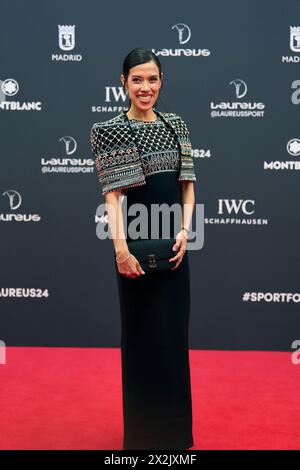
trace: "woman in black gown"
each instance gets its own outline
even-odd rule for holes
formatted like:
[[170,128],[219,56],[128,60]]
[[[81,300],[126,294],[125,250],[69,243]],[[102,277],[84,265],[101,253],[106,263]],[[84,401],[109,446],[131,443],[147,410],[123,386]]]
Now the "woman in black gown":
[[[116,256],[115,267],[117,277],[121,318],[122,384],[124,429],[123,449],[187,449],[193,446],[191,389],[188,347],[188,337],[190,306],[190,285],[188,252],[186,248],[188,226],[192,214],[188,214],[184,220],[185,228],[181,230],[181,225],[170,224],[170,236],[176,238],[178,251],[174,251],[176,266],[172,270],[144,273],[135,256],[131,255],[126,242],[131,238],[126,230],[125,240],[121,243],[114,239]],[[126,195],[127,212],[132,204],[141,203],[151,211],[151,204],[182,204],[184,187],[189,184],[189,190],[185,192],[185,202],[193,204],[194,200],[193,183],[196,179],[193,168],[180,178],[180,149],[176,136],[166,124],[164,117],[167,113],[158,113],[153,106],[161,86],[161,70],[159,61],[152,51],[137,48],[126,56],[121,77],[124,86],[126,85],[132,101],[130,109],[113,119],[130,124],[135,142],[140,151],[143,172],[146,184],[126,184],[118,193],[112,185],[106,194]],[[92,147],[94,154],[98,155],[99,140],[96,133],[92,133]],[[127,228],[133,218],[126,213]],[[143,101],[139,99],[140,94],[151,96]],[[148,233],[151,233],[151,216],[148,220]],[[151,80],[157,76],[156,82]],[[113,203],[112,197],[108,202]]]

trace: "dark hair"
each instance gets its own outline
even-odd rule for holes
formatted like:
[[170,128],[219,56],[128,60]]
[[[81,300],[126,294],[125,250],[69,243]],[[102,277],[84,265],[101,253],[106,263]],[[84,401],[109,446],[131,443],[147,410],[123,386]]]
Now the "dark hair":
[[[143,48],[135,48],[128,53],[125,58],[123,62],[123,67],[122,71],[125,78],[125,81],[123,87],[125,90],[125,84],[128,79],[130,69],[138,65],[153,61],[157,65],[159,72],[160,79],[162,79],[161,67],[161,63],[157,55],[149,49]],[[160,92],[163,86],[163,80],[161,85]],[[158,99],[161,99],[159,92]]]

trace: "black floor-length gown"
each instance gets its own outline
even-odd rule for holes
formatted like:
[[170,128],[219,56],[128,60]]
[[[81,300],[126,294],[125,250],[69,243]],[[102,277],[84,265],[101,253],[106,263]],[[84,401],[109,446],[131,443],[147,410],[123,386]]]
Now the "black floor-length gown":
[[[186,449],[193,446],[191,389],[188,347],[188,339],[190,304],[190,285],[188,251],[186,252],[181,263],[175,270],[148,273],[133,279],[128,278],[118,272],[116,260],[115,267],[117,275],[121,320],[122,386],[124,428],[123,449]],[[151,204],[174,203],[181,203],[181,184],[178,180],[180,156],[176,139],[160,118],[155,121],[129,120],[141,152],[142,160],[147,185],[130,188],[126,191],[127,207],[135,203],[143,203],[150,209]],[[171,236],[175,236],[180,227],[171,227]],[[132,217],[128,216],[128,225]]]

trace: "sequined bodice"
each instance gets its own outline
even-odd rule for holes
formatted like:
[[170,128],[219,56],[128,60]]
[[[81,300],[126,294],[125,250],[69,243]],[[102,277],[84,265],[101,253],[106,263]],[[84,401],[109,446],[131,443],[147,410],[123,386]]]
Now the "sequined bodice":
[[178,172],[180,168],[180,155],[177,140],[174,134],[159,117],[156,121],[145,121],[134,119],[130,119],[130,123],[135,136],[135,141],[139,148],[142,160],[143,170],[146,177],[161,172]]

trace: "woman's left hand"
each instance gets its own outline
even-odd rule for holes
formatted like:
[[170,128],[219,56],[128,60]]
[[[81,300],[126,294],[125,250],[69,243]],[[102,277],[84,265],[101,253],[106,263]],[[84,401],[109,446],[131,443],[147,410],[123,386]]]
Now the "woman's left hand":
[[174,251],[178,250],[178,252],[174,257],[169,259],[169,262],[176,261],[176,265],[171,268],[171,270],[173,270],[177,268],[180,264],[186,251],[187,239],[187,232],[184,230],[182,230],[176,234],[176,242],[173,246],[172,248]]

